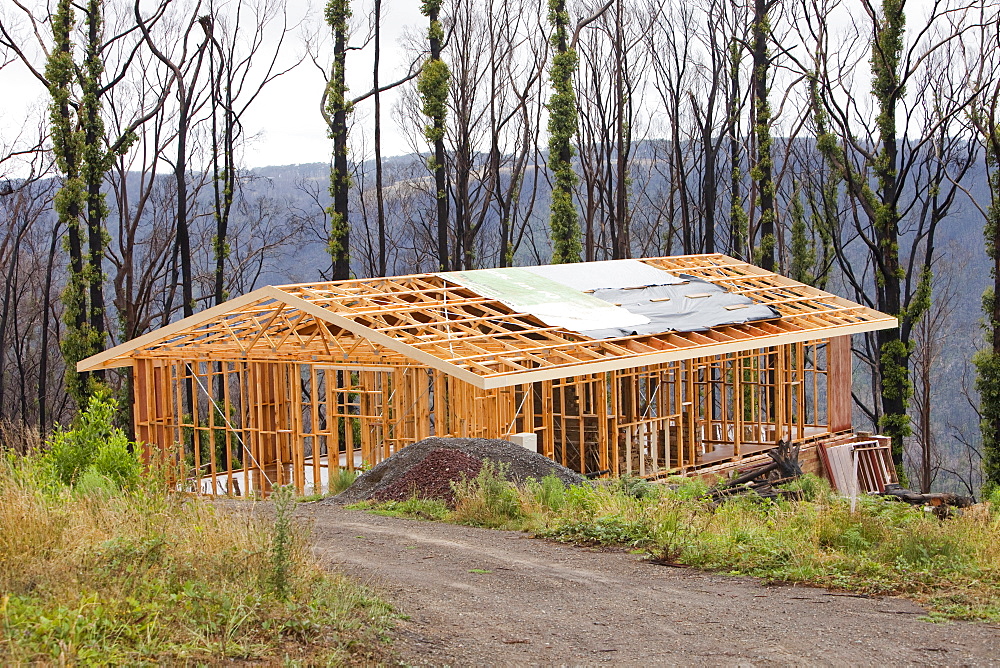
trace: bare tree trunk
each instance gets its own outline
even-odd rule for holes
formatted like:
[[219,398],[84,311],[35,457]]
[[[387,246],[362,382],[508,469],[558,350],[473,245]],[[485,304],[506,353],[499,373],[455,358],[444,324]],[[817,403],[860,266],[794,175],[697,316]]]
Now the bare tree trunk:
[[47,259],[45,285],[42,300],[41,336],[39,370],[37,393],[39,421],[38,419],[38,428],[40,436],[44,437],[48,432],[48,417],[47,413],[49,392],[48,369],[49,357],[48,353],[49,339],[49,314],[51,306],[51,294],[56,252],[59,245],[61,226],[58,220],[52,229],[50,245]]
[[385,276],[387,271],[387,239],[383,185],[383,175],[381,133],[381,92],[379,88],[380,61],[381,51],[381,33],[380,29],[382,0],[375,0],[374,9],[374,52],[373,75],[374,103],[374,120],[375,181],[376,191],[377,221],[379,240],[378,268],[380,276]]

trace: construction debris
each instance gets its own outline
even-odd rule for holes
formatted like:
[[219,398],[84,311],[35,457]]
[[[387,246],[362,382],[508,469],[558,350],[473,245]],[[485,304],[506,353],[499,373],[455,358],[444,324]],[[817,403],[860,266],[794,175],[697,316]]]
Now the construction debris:
[[974,499],[950,493],[922,493],[913,491],[896,484],[887,487],[881,496],[902,501],[914,506],[922,506],[930,510],[943,519],[950,517],[954,514],[952,509],[960,509],[969,508],[976,504]]
[[888,487],[899,484],[892,458],[890,438],[883,436],[874,436],[863,431],[857,435],[848,437],[849,440],[820,444],[818,450],[825,469],[835,491],[850,497],[856,497],[861,494],[882,494]]
[[772,459],[771,463],[756,467],[742,473],[736,477],[719,484],[709,490],[707,494],[714,502],[738,496],[750,495],[764,499],[789,498],[799,498],[800,494],[799,490],[786,490],[776,489],[777,485],[789,482],[801,476],[802,471],[798,458],[800,446],[781,439],[776,447],[766,452]]

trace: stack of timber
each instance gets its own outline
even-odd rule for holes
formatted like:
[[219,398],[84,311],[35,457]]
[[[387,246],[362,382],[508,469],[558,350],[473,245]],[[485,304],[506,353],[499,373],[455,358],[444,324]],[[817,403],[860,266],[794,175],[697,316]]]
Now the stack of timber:
[[799,498],[800,491],[779,489],[775,486],[792,481],[801,476],[803,472],[799,463],[799,445],[781,439],[776,447],[765,453],[772,459],[770,463],[755,467],[711,488],[707,494],[710,499],[717,502],[737,496],[750,496],[761,499],[792,498]]
[[824,468],[834,490],[849,496],[864,494],[877,495],[902,501],[912,505],[929,507],[943,517],[949,516],[951,508],[968,508],[974,504],[974,499],[950,493],[922,493],[913,491],[900,485],[891,453],[891,443],[888,437],[862,432],[847,438],[821,443],[819,449]]

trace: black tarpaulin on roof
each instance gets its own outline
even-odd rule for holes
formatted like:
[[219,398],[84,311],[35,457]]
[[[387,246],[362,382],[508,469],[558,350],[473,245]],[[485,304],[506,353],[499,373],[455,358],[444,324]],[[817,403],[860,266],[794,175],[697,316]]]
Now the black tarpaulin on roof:
[[687,282],[678,284],[606,289],[595,289],[592,294],[599,299],[618,305],[632,313],[640,314],[649,319],[650,323],[626,328],[609,328],[580,332],[593,338],[611,338],[635,335],[652,335],[672,331],[681,332],[702,331],[716,326],[737,324],[777,318],[781,315],[770,306],[755,303],[747,297],[727,291],[720,286],[686,275],[679,275]]

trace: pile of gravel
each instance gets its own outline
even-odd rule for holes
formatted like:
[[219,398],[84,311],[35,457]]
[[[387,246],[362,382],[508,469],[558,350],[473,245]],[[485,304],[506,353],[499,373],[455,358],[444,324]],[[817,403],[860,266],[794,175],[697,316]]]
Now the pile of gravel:
[[530,451],[521,446],[499,439],[430,437],[414,444],[407,446],[358,477],[354,484],[343,492],[324,501],[324,503],[349,504],[372,499],[401,479],[421,463],[433,452],[439,450],[455,450],[479,461],[488,460],[506,464],[509,479],[518,484],[522,483],[528,478],[539,480],[548,475],[554,475],[568,485],[579,484],[585,480],[582,476],[542,455]]
[[455,496],[451,483],[466,479],[476,478],[482,467],[482,462],[457,450],[437,449],[430,452],[422,461],[393,483],[372,495],[372,500],[381,502],[388,501],[404,501],[415,496],[425,499],[440,499],[450,506],[454,506]]

